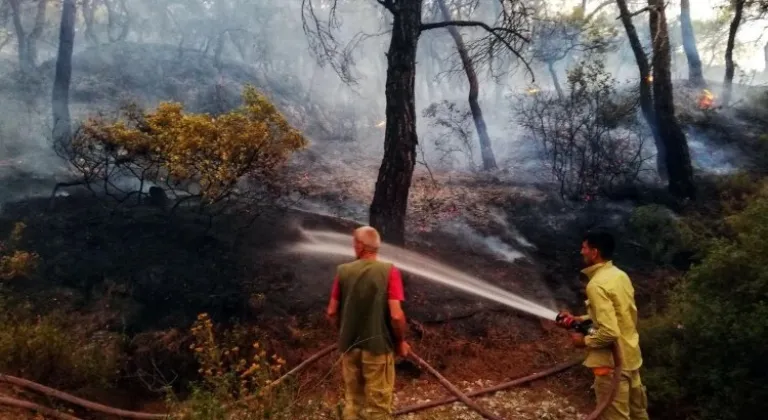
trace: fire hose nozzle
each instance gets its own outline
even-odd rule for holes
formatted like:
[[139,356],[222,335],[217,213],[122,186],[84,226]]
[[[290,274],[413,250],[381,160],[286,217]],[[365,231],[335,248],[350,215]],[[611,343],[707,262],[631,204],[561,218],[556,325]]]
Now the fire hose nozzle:
[[594,330],[594,326],[592,321],[588,319],[581,321],[575,317],[565,313],[560,312],[556,317],[555,322],[559,325],[568,330],[575,331],[584,335],[591,335]]

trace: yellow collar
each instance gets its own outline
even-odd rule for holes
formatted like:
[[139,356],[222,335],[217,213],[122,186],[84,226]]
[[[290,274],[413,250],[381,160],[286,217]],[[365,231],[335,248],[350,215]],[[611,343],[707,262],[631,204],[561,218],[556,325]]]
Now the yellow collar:
[[611,262],[610,260],[603,263],[601,263],[595,264],[580,271],[584,274],[590,279],[601,269],[604,268],[609,268],[613,266],[612,260]]

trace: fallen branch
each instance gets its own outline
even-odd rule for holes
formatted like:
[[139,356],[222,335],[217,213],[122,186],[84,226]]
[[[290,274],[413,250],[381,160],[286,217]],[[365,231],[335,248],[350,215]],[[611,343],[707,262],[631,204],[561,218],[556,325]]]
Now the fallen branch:
[[[119,409],[82,399],[67,393],[24,379],[3,374],[0,374],[0,382],[4,382],[32,390],[46,395],[55,398],[95,411],[120,417],[136,419],[168,419],[168,414],[156,414],[130,411]],[[74,419],[74,417],[66,417],[70,419]]]
[[475,411],[485,418],[492,420],[501,420],[500,417],[494,415],[488,412],[472,401],[463,393],[420,357],[416,354],[412,352],[409,356],[413,359],[421,366],[426,369],[440,381],[442,385],[446,387],[450,391],[467,406]]
[[[539,372],[507,382],[487,388],[474,391],[464,394],[468,397],[473,397],[493,393],[540,379],[571,368],[581,363],[581,360],[574,360],[576,361],[567,362]],[[398,410],[393,414],[396,416],[403,415],[460,401],[458,397],[450,397],[444,399],[432,401],[405,407]]]
[[50,408],[27,401],[9,397],[7,396],[0,396],[0,405],[27,409],[48,416],[58,419],[67,420],[83,420],[81,419],[70,415]]

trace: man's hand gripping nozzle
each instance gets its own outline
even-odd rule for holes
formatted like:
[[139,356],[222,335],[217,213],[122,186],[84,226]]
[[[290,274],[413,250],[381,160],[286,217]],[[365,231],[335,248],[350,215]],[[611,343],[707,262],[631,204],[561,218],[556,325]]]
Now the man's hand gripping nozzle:
[[584,335],[585,336],[589,335],[593,332],[594,326],[592,321],[588,319],[583,321],[572,315],[566,312],[561,312],[556,316],[555,322],[560,326],[566,329],[574,331]]

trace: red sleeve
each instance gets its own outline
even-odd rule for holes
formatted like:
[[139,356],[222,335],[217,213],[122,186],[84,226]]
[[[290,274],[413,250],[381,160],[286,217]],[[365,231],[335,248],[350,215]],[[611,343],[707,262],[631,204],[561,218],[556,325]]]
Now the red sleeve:
[[388,290],[388,299],[393,300],[404,301],[404,291],[401,274],[399,270],[393,265],[389,273]]
[[339,279],[338,274],[334,277],[333,284],[331,293],[331,297],[333,300],[340,301],[340,296]]

